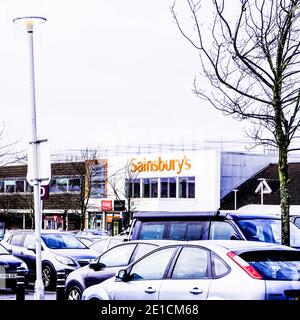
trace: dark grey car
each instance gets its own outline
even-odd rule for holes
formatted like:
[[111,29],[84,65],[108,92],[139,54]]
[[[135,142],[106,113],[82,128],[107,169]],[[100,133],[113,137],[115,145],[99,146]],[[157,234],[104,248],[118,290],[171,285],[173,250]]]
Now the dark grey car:
[[[69,274],[70,272],[87,264],[98,256],[97,252],[89,248],[81,242],[74,236],[70,233],[57,231],[50,231],[42,230],[41,234],[42,250],[42,273],[45,289],[51,289],[55,288],[56,280],[56,272],[64,270],[66,274]],[[33,230],[18,230],[11,233],[1,241],[2,245],[15,256],[24,261],[28,267],[28,277],[29,281],[35,279],[36,262],[35,245],[35,235]]]

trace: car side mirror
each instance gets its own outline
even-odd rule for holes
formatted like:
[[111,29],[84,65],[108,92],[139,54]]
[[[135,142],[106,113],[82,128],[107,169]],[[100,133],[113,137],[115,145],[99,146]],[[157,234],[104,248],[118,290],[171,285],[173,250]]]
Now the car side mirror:
[[27,249],[33,251],[35,253],[36,253],[36,249],[35,245],[29,245],[28,244]]
[[7,250],[11,255],[13,251],[12,249],[7,249]]
[[98,271],[104,268],[105,266],[106,268],[106,265],[100,262],[97,261],[99,260],[93,260],[95,261],[91,261],[89,264],[89,266],[92,270],[97,271]]
[[128,274],[126,269],[122,269],[117,272],[115,277],[118,279],[119,279],[124,282],[128,279]]

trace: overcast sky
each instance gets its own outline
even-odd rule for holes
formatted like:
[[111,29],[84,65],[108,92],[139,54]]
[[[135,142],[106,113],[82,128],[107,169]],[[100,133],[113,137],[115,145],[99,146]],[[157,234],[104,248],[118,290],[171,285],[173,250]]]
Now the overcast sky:
[[103,145],[186,142],[197,139],[239,138],[243,136],[243,124],[223,115],[192,94],[193,80],[198,71],[199,63],[197,53],[182,37],[173,21],[169,8],[173,1],[166,0],[0,0],[0,37],[1,41],[0,58],[0,84],[1,88],[0,101],[2,120],[6,125],[8,138],[18,140],[25,146],[30,139],[30,114],[29,65],[27,35],[24,28],[12,23],[12,18],[30,15],[39,15],[47,18],[47,22],[37,27],[34,33],[36,87],[38,132],[42,138],[48,138],[52,149],[78,149],[88,147],[99,147]]

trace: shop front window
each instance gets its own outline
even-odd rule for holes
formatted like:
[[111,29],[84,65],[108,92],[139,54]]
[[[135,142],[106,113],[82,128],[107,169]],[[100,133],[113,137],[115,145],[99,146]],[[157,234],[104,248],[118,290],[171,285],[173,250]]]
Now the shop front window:
[[195,177],[180,177],[179,180],[179,198],[195,198]]

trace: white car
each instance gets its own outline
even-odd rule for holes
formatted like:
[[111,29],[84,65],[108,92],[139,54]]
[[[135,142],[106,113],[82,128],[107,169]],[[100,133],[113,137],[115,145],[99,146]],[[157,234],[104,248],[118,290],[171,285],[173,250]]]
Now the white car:
[[210,240],[208,241],[200,241],[182,242],[164,246],[154,250],[132,263],[126,268],[119,271],[116,276],[105,281],[100,284],[89,287],[83,292],[82,300],[179,300],[201,300],[214,299],[239,300],[300,299],[300,251],[289,247],[268,243],[232,240]]

